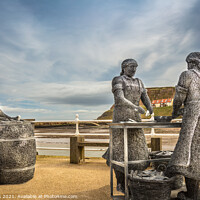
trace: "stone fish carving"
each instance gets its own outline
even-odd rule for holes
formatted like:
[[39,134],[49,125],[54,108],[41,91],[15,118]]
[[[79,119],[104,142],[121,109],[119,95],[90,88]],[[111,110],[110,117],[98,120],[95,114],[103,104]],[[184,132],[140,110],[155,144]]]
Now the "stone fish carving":
[[138,178],[150,180],[167,180],[170,178],[166,176],[165,176],[163,172],[162,171],[160,172],[156,171],[158,170],[153,170],[137,171],[137,170],[135,171],[131,170],[131,172],[129,176],[129,177],[132,176],[134,178]]
[[188,70],[183,72],[180,76],[178,83],[176,87],[176,91],[174,99],[172,117],[175,118],[179,116],[182,104],[184,107],[181,112],[183,113],[182,125],[178,141],[175,148],[174,152],[168,166],[167,173],[168,175],[172,176],[176,174],[181,174],[185,176],[187,191],[186,193],[184,192],[179,193],[178,197],[179,199],[194,200],[198,200],[198,195],[200,176],[200,52],[194,52],[187,55],[186,61],[188,65]]

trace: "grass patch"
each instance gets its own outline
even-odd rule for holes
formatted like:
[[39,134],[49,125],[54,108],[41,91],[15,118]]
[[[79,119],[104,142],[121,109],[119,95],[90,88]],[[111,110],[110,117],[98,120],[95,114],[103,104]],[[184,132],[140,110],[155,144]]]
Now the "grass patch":
[[[166,107],[161,107],[153,108],[154,114],[154,116],[171,116],[172,115],[173,107],[172,106],[168,106]],[[148,117],[145,116],[145,114],[143,114],[141,115],[142,119],[146,119],[150,118],[150,116]]]

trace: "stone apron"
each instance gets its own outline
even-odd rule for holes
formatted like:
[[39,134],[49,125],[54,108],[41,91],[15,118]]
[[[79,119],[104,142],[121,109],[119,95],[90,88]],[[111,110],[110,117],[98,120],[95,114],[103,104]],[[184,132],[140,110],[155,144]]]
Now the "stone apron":
[[188,178],[190,178],[196,180],[200,180],[200,101],[190,101],[192,102],[187,102],[185,107],[184,108],[184,112],[183,116],[182,125],[178,141],[176,145],[175,149],[168,167],[169,167],[170,172],[174,174],[181,174]]

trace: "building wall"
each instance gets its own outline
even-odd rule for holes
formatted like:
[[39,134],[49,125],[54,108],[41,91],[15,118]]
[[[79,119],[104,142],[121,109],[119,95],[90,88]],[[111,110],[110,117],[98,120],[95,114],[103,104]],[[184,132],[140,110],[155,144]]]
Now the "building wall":
[[[152,103],[153,100],[166,99],[172,98],[173,100],[175,93],[175,87],[155,87],[151,88],[146,88],[147,90],[148,95]],[[142,102],[139,103],[142,104]]]
[[154,100],[159,99],[163,99],[174,98],[175,92],[175,87],[157,87],[155,88],[147,88],[147,92],[149,96],[151,101]]

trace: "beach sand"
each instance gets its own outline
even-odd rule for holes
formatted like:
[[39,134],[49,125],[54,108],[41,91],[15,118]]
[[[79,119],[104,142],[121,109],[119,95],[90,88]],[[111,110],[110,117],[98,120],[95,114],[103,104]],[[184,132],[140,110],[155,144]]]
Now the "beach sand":
[[[15,200],[21,199],[26,200],[28,199],[45,200],[55,199],[60,200],[67,199],[90,200],[111,200],[110,193],[110,168],[105,164],[105,160],[101,158],[86,158],[85,163],[75,164],[69,164],[69,157],[63,156],[45,156],[39,155],[37,158],[35,169],[35,174],[33,179],[25,183],[16,185],[0,185],[0,199],[17,199]],[[178,137],[168,137],[163,137],[163,150],[173,150],[176,143]],[[35,132],[42,133],[57,132],[62,133],[68,133],[68,128],[66,131],[62,128],[56,128],[54,129],[44,129],[38,130]],[[84,129],[85,130],[81,132],[85,132],[106,133],[107,129],[96,129],[91,131],[90,129]],[[118,191],[117,193],[114,186],[114,194],[121,195]],[[150,142],[150,136],[147,136],[147,141]],[[176,192],[173,191],[173,196],[176,196]],[[114,177],[114,184],[116,187],[116,181]],[[71,132],[75,132],[72,129]],[[177,133],[177,130],[174,131]]]
[[[101,158],[87,158],[85,163],[75,164],[69,164],[69,157],[55,156],[37,156],[37,160],[35,168],[35,174],[33,179],[27,182],[22,184],[10,185],[0,185],[0,198],[5,200],[10,199],[20,199],[24,200],[31,199],[43,200],[47,199],[48,200],[53,199],[60,200],[67,199],[90,200],[111,200],[110,193],[110,171],[109,167],[105,164],[105,160]],[[114,187],[114,195],[122,195],[121,193],[117,193]],[[175,197],[178,191],[173,191],[173,196]],[[116,185],[116,181],[114,177],[114,185]]]
[[42,156],[37,156],[37,160],[35,168],[35,174],[33,179],[25,183],[16,185],[0,185],[0,193],[1,199],[57,199],[61,200],[65,199],[94,200],[103,200],[110,199],[110,174],[109,167],[105,164],[105,160],[100,158],[86,159],[86,163],[76,164],[69,164],[69,158],[64,157]]

